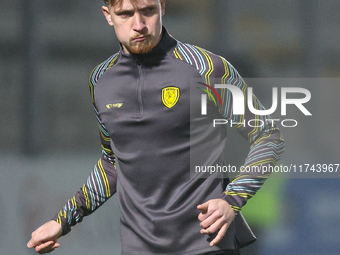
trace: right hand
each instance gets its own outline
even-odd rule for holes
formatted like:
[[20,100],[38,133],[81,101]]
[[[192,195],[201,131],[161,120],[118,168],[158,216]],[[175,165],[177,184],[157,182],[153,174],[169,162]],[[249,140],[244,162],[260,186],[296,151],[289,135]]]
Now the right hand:
[[61,244],[57,243],[57,239],[62,235],[62,228],[56,221],[52,220],[51,220],[40,227],[33,232],[31,240],[27,243],[27,247],[30,248],[35,248],[36,251],[41,254],[48,253],[59,247],[60,245]]

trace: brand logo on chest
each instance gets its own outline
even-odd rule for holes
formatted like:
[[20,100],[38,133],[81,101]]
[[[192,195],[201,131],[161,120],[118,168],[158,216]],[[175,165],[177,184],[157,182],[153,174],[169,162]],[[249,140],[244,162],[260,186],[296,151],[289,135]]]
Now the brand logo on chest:
[[112,104],[107,104],[106,107],[108,109],[117,108],[121,108],[123,104],[124,103],[116,103]]

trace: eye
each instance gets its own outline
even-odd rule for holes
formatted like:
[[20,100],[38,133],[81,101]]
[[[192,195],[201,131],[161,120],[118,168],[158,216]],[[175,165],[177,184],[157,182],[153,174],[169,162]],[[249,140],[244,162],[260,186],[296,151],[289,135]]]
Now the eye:
[[143,10],[143,15],[148,16],[150,16],[154,14],[156,9],[155,7],[148,7],[144,9]]
[[117,17],[118,16],[122,18],[128,18],[133,16],[134,14],[134,12],[130,11],[124,11],[117,13]]

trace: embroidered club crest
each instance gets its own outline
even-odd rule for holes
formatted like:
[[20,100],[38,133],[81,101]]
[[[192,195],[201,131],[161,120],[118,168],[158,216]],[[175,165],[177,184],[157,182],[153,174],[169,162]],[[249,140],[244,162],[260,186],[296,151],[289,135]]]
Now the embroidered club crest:
[[167,87],[162,89],[162,101],[165,106],[170,109],[171,108],[174,106],[175,106],[179,99],[180,95],[180,89],[176,87]]

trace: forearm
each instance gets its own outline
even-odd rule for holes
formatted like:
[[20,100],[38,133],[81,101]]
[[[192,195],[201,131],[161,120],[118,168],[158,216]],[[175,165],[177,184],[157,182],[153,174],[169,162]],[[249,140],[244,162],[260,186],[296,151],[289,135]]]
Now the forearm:
[[[271,173],[270,169],[274,167],[280,159],[284,151],[284,141],[281,132],[275,125],[273,121],[269,115],[258,115],[254,114],[247,108],[244,115],[237,115],[230,114],[231,118],[237,125],[234,126],[241,135],[243,137],[250,143],[250,150],[238,176],[230,183],[228,185],[225,192],[222,196],[232,207],[236,211],[240,211],[242,207],[246,204],[247,200],[254,196],[256,193],[262,186]],[[263,106],[259,101],[256,96],[252,95],[252,99],[254,106],[257,110],[265,110]],[[247,101],[247,85],[243,82],[242,90]],[[252,121],[252,125],[248,124],[250,119]]]
[[246,204],[247,200],[254,196],[256,193],[262,186],[271,173],[270,169],[277,164],[281,157],[284,151],[284,142],[282,138],[280,139],[275,139],[267,141],[257,144],[252,147],[242,168],[243,173],[239,175],[230,183],[228,185],[222,197],[225,200],[230,204],[235,211],[240,211],[242,207]]
[[106,156],[101,157],[88,178],[86,182],[83,186],[76,194],[73,198],[69,199],[62,209],[52,218],[62,226],[63,231],[63,235],[67,234],[71,229],[71,227],[78,223],[82,221],[84,216],[86,216],[90,214],[96,210],[116,192],[117,175],[114,163],[107,158]]

